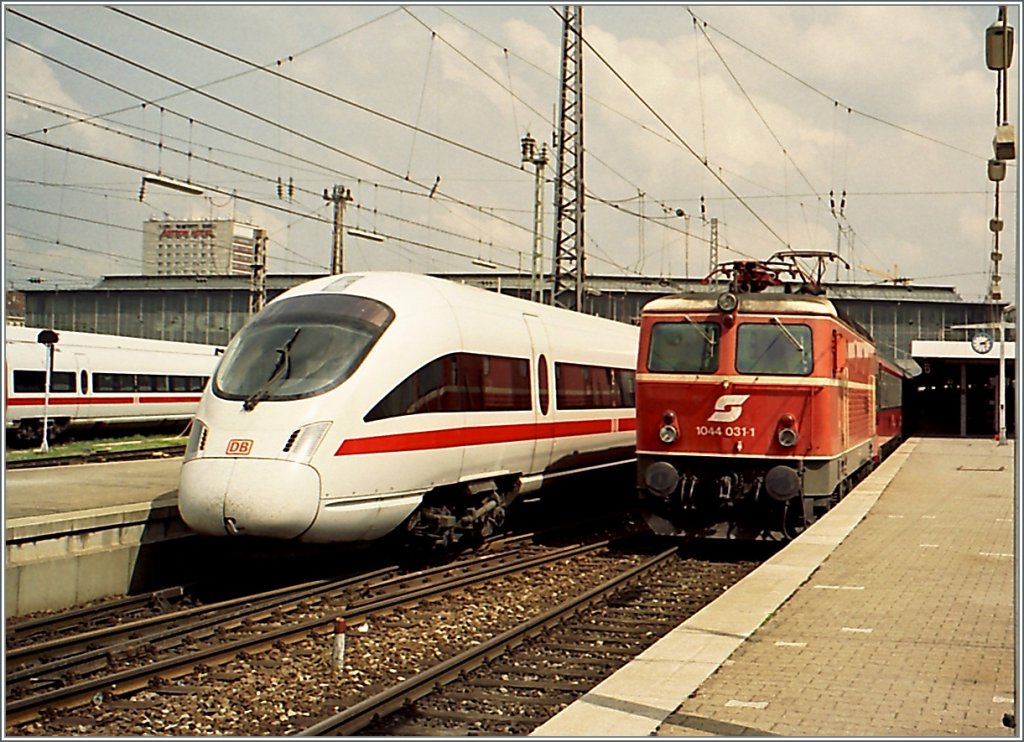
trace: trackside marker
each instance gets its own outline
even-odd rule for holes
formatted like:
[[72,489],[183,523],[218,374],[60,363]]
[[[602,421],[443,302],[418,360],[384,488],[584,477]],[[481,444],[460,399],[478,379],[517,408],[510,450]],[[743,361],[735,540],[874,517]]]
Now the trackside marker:
[[339,617],[334,620],[334,635],[332,657],[332,664],[335,670],[339,672],[344,669],[344,663],[346,643],[346,636],[347,626],[344,618]]

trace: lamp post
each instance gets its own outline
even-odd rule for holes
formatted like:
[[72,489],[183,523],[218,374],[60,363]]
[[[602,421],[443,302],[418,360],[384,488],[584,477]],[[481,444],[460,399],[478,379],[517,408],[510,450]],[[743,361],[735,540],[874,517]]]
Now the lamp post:
[[52,373],[54,346],[59,340],[58,334],[52,330],[42,330],[37,337],[37,342],[47,347],[46,368],[44,380],[44,397],[42,435],[40,451],[44,453],[49,452],[48,439],[48,407]]
[[548,157],[546,144],[542,143],[538,151],[536,140],[528,133],[521,141],[522,155],[522,162],[534,165],[535,171],[533,238],[531,272],[531,300],[537,302],[542,300],[543,290],[541,285],[543,252],[542,244],[543,226],[543,209],[542,205],[544,182],[544,168],[548,162]]
[[1000,309],[1000,352],[998,382],[998,406],[997,410],[998,418],[998,445],[1006,445],[1006,406],[1005,402],[1006,392],[1005,386],[1006,382],[1005,366],[1006,360],[1005,342],[1006,324],[1006,314],[1011,311],[1015,311],[1015,304],[1010,304]]

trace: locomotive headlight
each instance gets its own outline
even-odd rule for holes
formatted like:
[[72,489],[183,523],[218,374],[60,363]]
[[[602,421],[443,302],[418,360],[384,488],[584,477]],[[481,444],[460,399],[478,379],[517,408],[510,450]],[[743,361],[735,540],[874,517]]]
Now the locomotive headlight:
[[716,304],[719,310],[725,313],[730,313],[736,310],[738,303],[738,297],[733,292],[727,292],[718,296]]
[[332,423],[324,421],[304,426],[293,432],[285,448],[285,452],[290,460],[305,462],[309,461],[322,441]]
[[785,414],[780,418],[777,436],[780,445],[789,448],[794,447],[799,440],[799,436],[796,430],[796,418],[791,414]]
[[678,438],[678,430],[673,424],[664,424],[659,431],[659,438],[664,444],[669,445],[675,442]]
[[183,457],[183,461],[187,461],[197,456],[200,451],[204,450],[208,429],[206,425],[196,418],[192,421],[190,434]]

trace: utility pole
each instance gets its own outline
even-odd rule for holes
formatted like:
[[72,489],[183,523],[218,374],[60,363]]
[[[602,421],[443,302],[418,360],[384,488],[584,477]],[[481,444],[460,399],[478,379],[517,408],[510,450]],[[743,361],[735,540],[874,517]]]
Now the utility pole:
[[538,152],[535,139],[529,133],[521,140],[522,152],[522,162],[533,164],[535,169],[534,208],[531,283],[531,301],[540,302],[543,298],[542,275],[543,249],[542,245],[543,231],[543,206],[544,168],[548,161],[547,145],[542,143]]
[[719,233],[718,226],[719,222],[717,217],[710,218],[710,230],[709,253],[710,271],[712,272],[717,268],[719,261]]
[[582,6],[563,6],[564,17],[562,46],[561,93],[559,101],[556,153],[555,203],[556,217],[554,241],[551,305],[582,311],[585,280],[584,181],[583,174],[583,71]]
[[1008,25],[1007,6],[999,6],[998,20],[986,29],[986,66],[997,73],[996,96],[996,132],[993,141],[994,157],[988,161],[987,171],[989,179],[994,183],[994,216],[988,223],[993,236],[993,249],[990,257],[993,265],[989,296],[993,312],[999,313],[1000,349],[998,384],[995,402],[997,407],[997,424],[996,437],[999,445],[1006,445],[1005,403],[1006,391],[1005,367],[1006,315],[1009,307],[1002,306],[1000,234],[1004,225],[1000,211],[1000,184],[1005,178],[1007,161],[1016,160],[1016,139],[1014,127],[1009,123],[1007,74],[1012,62],[1014,28]]
[[323,193],[323,200],[334,203],[331,269],[331,275],[344,273],[344,257],[343,234],[344,211],[346,204],[352,201],[351,191],[339,185],[335,185],[330,193],[325,189]]
[[991,256],[993,264],[989,299],[994,303],[1002,301],[1000,235],[1004,225],[1000,212],[1000,183],[1005,178],[1006,162],[1016,160],[1016,144],[1014,127],[1008,122],[1008,105],[1007,72],[1012,63],[1013,41],[1013,27],[1008,25],[1007,6],[1000,6],[998,20],[986,29],[986,63],[988,68],[997,73],[996,97],[996,133],[993,140],[994,158],[988,161],[988,177],[994,183],[995,195],[994,217],[989,222],[990,230],[993,234],[993,249]]
[[262,310],[266,302],[266,276],[267,254],[266,246],[267,240],[267,232],[261,228],[253,230],[254,243],[253,260],[251,272],[249,300],[249,313],[250,317]]

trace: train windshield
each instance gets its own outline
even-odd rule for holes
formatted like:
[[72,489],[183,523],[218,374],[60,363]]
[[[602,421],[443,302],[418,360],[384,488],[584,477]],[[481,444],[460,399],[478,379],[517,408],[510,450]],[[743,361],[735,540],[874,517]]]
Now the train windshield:
[[746,323],[738,327],[736,355],[736,369],[740,374],[809,375],[813,368],[812,341],[811,329],[807,325],[785,324],[773,316],[768,324]]
[[719,343],[720,327],[717,323],[697,322],[685,317],[683,322],[662,322],[654,324],[652,328],[647,366],[649,371],[664,373],[709,373],[717,371],[719,363]]
[[354,371],[394,317],[393,310],[378,301],[342,294],[318,294],[273,301],[259,316],[243,328],[229,346],[215,376],[213,390],[219,397],[244,401],[246,410],[265,400],[290,400],[317,395],[336,387]]

